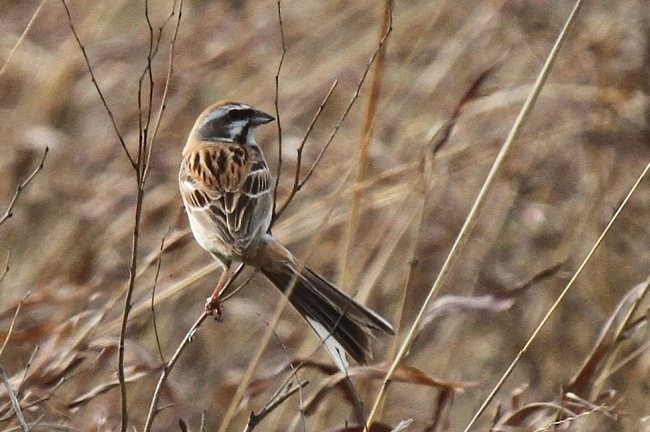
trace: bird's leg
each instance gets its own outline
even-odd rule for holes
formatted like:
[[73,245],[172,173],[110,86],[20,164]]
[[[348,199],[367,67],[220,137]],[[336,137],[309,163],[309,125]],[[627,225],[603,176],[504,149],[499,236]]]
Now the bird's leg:
[[232,274],[231,269],[231,265],[226,265],[222,272],[214,290],[211,296],[207,298],[205,305],[205,311],[210,315],[214,315],[216,320],[221,321],[221,319],[223,312],[220,299],[220,294],[223,288]]

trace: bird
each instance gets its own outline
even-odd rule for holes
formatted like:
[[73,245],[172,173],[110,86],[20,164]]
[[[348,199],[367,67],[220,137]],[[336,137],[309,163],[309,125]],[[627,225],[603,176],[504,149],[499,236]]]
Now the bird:
[[191,230],[197,243],[222,265],[223,269],[214,291],[205,304],[205,312],[221,319],[222,311],[219,293],[232,274],[233,262],[240,262],[258,269],[279,291],[288,296],[288,301],[315,331],[339,369],[348,370],[347,354],[360,364],[367,364],[373,357],[371,342],[378,334],[394,335],[394,329],[388,321],[376,312],[354,300],[317,273],[303,264],[272,236],[270,230],[273,214],[274,200],[272,176],[262,150],[254,138],[255,128],[276,120],[273,116],[240,102],[222,101],[207,107],[196,120],[183,149],[179,173],[179,187]]

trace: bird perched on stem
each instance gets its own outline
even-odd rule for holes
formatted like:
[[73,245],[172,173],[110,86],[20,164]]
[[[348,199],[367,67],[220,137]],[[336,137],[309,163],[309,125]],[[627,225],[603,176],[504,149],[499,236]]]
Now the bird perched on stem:
[[222,311],[218,295],[231,274],[233,260],[258,268],[282,293],[288,296],[289,301],[316,332],[340,369],[347,368],[346,352],[359,363],[365,363],[372,358],[371,341],[373,330],[394,335],[392,325],[377,313],[353,300],[315,272],[299,263],[288,250],[275,240],[269,232],[273,208],[272,177],[261,149],[254,138],[254,129],[275,119],[271,116],[242,103],[232,102],[221,102],[206,108],[196,121],[183,150],[179,176],[179,186],[192,231],[197,242],[225,267],[213,293],[207,300],[205,306],[206,311],[220,319]]

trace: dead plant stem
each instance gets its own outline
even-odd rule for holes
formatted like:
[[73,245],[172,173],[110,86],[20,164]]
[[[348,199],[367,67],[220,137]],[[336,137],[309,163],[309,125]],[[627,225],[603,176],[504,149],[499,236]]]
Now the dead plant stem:
[[[168,377],[183,351],[189,343],[200,326],[209,315],[204,311],[197,319],[187,332],[170,359],[167,364],[163,365],[161,373],[150,402],[148,414],[143,428],[143,432],[150,432],[157,410],[157,406],[161,391]],[[238,268],[233,273],[221,292],[225,292],[241,273],[244,267],[241,263]]]
[[3,75],[8,65],[13,57],[19,46],[24,39],[34,23],[36,18],[39,14],[45,1],[46,0],[41,0],[41,1],[35,10],[27,25],[13,47],[6,59],[3,65],[0,69],[0,78]]
[[23,431],[24,432],[29,432],[30,428],[27,424],[25,419],[19,402],[16,395],[13,390],[6,375],[5,371],[2,365],[0,363],[0,375],[8,394],[16,416]]
[[[540,73],[495,160],[482,187],[450,251],[440,270],[438,275],[408,332],[383,381],[367,420],[370,426],[388,385],[396,369],[404,358],[417,334],[420,323],[430,303],[434,296],[446,280],[467,241],[482,208],[502,166],[503,162],[510,151],[516,138],[519,134],[525,121],[528,117],[541,91],[552,66],[554,62],[582,1],[578,0],[574,9],[557,39]],[[481,414],[477,413],[476,417]],[[471,426],[472,422],[466,430]]]
[[296,151],[297,153],[296,167],[294,175],[294,180],[291,192],[280,208],[274,213],[273,222],[275,222],[282,214],[302,187],[304,183],[301,183],[301,177],[302,155],[305,144],[324,108],[337,85],[339,81],[335,80],[329,90],[313,117],[301,142]]
[[273,191],[273,204],[272,215],[276,214],[277,195],[282,171],[283,159],[282,155],[283,147],[283,137],[280,110],[279,107],[279,92],[280,76],[287,51],[284,30],[281,6],[281,0],[277,0],[277,7],[278,23],[281,39],[281,46],[282,50],[275,76],[275,88],[274,101],[278,139],[278,162],[275,183]]
[[[362,134],[357,153],[357,170],[355,184],[357,185],[363,182],[367,176],[370,153],[370,146],[372,141],[376,120],[377,107],[380,95],[386,49],[386,44],[382,44],[374,65]],[[363,191],[355,188],[352,194],[348,221],[343,238],[343,250],[339,257],[339,286],[345,289],[349,284],[352,277],[350,263],[354,261],[351,256],[362,207]],[[382,41],[383,35],[387,33],[392,25],[392,0],[386,0],[384,5],[378,43]]]
[[39,164],[25,180],[17,187],[13,196],[4,214],[0,219],[0,225],[2,225],[5,221],[13,216],[13,208],[15,205],[18,198],[21,193],[33,179],[43,168],[46,157],[49,151],[49,147],[46,147],[42,158]]
[[85,47],[82,43],[73,22],[70,11],[65,0],[61,0],[65,10],[70,28],[84,58],[85,64],[91,78],[91,80],[96,90],[109,117],[115,133],[133,169],[137,171],[136,163],[126,145],[126,143],[117,125],[112,111],[109,107],[107,102],[95,76],[88,56]]

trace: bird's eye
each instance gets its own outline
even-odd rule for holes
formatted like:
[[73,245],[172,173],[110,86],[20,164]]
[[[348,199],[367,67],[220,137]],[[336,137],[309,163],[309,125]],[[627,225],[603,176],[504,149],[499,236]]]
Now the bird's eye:
[[228,112],[227,116],[230,120],[237,121],[246,119],[249,115],[250,110],[244,109],[232,109]]

